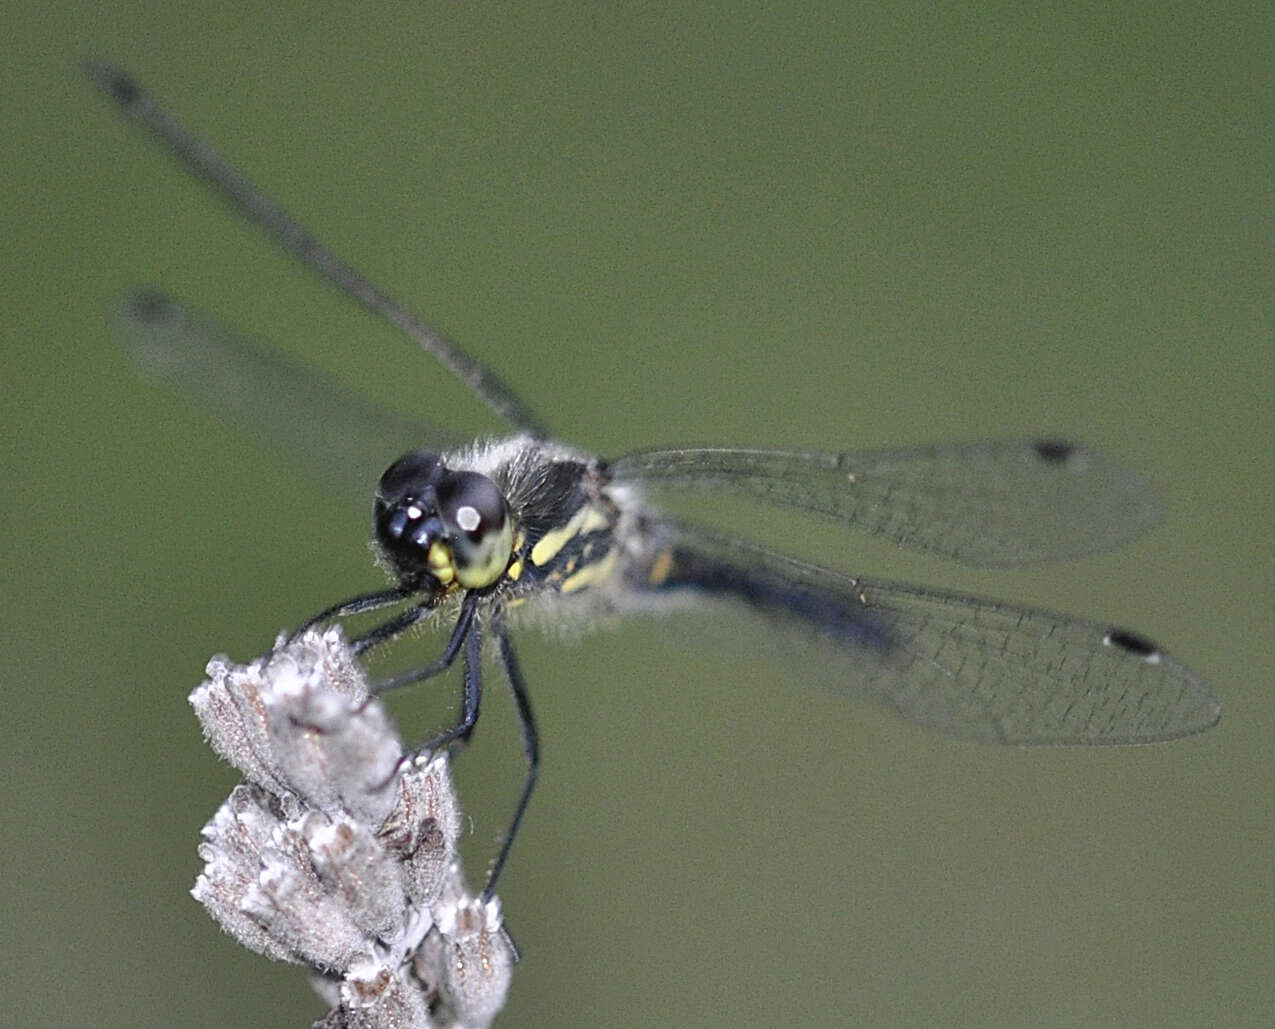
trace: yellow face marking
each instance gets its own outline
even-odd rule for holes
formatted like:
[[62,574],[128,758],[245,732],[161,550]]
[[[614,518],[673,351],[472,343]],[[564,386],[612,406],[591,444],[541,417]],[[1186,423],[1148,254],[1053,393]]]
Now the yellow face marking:
[[547,532],[532,548],[530,556],[532,563],[538,566],[543,566],[553,559],[571,539],[578,535],[605,528],[610,524],[606,514],[589,503],[579,509],[565,525]]
[[506,574],[511,579],[517,581],[520,577],[523,569],[523,565],[521,560],[515,560],[507,570]]
[[431,545],[427,555],[427,562],[430,572],[442,585],[449,585],[455,577],[455,568],[450,550],[441,540],[435,540]]
[[479,588],[489,585],[497,580],[505,569],[511,555],[513,544],[512,528],[507,520],[499,535],[485,537],[471,555],[462,550],[462,561],[456,562],[454,556],[452,562],[456,578],[465,588]]
[[574,592],[587,587],[595,585],[610,575],[613,570],[617,560],[618,550],[612,549],[607,555],[600,560],[583,568],[566,578],[560,586],[560,591],[565,594]]

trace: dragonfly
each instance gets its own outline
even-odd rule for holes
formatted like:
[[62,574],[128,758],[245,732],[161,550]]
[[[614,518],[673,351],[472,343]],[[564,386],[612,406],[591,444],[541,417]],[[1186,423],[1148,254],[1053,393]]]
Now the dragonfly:
[[[1139,631],[959,593],[846,574],[780,554],[766,546],[663,513],[653,498],[677,489],[813,513],[852,529],[976,567],[1004,567],[1097,554],[1149,530],[1161,517],[1157,494],[1143,477],[1094,449],[1062,439],[1039,438],[861,451],[691,447],[643,450],[608,459],[552,439],[528,405],[493,370],[432,329],[339,257],[196,136],[127,73],[109,64],[89,63],[85,72],[122,111],[141,124],[181,165],[322,278],[412,339],[510,428],[506,436],[453,445],[433,430],[383,472],[372,497],[374,550],[392,585],[327,606],[293,632],[357,615],[392,611],[351,645],[361,657],[430,619],[452,627],[437,659],[373,684],[374,695],[426,680],[461,664],[462,700],[459,720],[419,749],[433,751],[469,739],[478,722],[484,682],[483,653],[490,648],[515,702],[527,767],[520,792],[486,880],[483,899],[492,898],[535,787],[540,764],[538,730],[510,627],[515,620],[551,626],[641,612],[710,607],[763,614],[775,633],[796,633],[809,647],[837,653],[834,685],[846,696],[882,704],[909,720],[957,739],[1011,745],[1120,745],[1166,741],[1201,732],[1219,722],[1221,707],[1206,681]],[[362,481],[370,466],[346,467],[333,455],[359,450],[372,461],[410,428],[323,377],[157,293],[131,297],[124,313],[146,364],[199,397],[228,405],[240,420],[253,420],[325,480]]]

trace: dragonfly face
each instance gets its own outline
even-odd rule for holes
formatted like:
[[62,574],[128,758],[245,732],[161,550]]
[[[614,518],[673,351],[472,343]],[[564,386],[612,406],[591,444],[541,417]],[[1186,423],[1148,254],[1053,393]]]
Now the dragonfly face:
[[489,586],[504,573],[511,559],[513,543],[513,522],[504,496],[493,481],[478,472],[449,470],[438,455],[421,450],[398,459],[380,478],[374,505],[374,532],[378,545],[406,588],[421,588],[432,579],[438,593],[454,586],[472,590]]
[[[492,371],[434,332],[319,244],[116,69],[92,65],[89,73],[125,111],[143,123],[186,165],[302,261],[403,331],[452,372],[517,432],[506,440],[407,453],[382,474],[374,502],[374,538],[396,586],[336,604],[305,624],[399,605],[400,611],[353,643],[360,654],[397,638],[447,600],[456,605],[456,622],[440,659],[377,685],[376,692],[418,681],[448,669],[463,654],[465,717],[428,744],[438,748],[472,733],[478,717],[483,645],[492,640],[522,723],[529,773],[488,880],[486,896],[493,891],[535,782],[539,748],[526,687],[515,656],[505,614],[534,606],[550,621],[581,605],[607,611],[712,605],[763,614],[781,631],[796,630],[846,656],[832,671],[845,695],[884,704],[906,718],[961,739],[1021,745],[1149,743],[1197,733],[1217,723],[1221,708],[1204,679],[1144,636],[1110,624],[816,567],[757,545],[663,516],[648,498],[666,488],[750,499],[823,515],[851,528],[976,566],[1011,566],[1098,553],[1148,530],[1160,517],[1156,494],[1140,476],[1094,450],[1057,440],[1017,440],[850,452],[728,448],[686,448],[637,452],[607,461],[548,440],[526,406]],[[384,425],[357,403],[340,405],[340,389],[165,301],[130,304],[128,319],[149,364],[190,385],[202,399],[228,398],[240,416],[264,413],[276,438],[285,424],[316,422],[315,439],[377,438]]]

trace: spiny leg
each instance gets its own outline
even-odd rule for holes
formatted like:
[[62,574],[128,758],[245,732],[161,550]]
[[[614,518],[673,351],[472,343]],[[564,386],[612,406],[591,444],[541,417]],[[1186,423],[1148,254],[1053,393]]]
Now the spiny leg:
[[524,751],[527,761],[527,771],[522,790],[483,891],[482,898],[485,903],[491,899],[533,792],[538,777],[539,759],[538,735],[527,688],[503,619],[503,613],[498,607],[492,615],[492,630],[497,637],[503,668],[515,702],[519,720]]
[[[432,664],[406,672],[370,686],[366,703],[370,703],[380,693],[438,675],[452,666],[463,645],[465,649],[463,709],[460,722],[422,744],[405,751],[401,756],[391,777],[376,788],[386,786],[399,772],[422,756],[437,753],[458,739],[467,739],[478,719],[481,696],[481,637],[476,620],[476,611],[481,597],[472,591],[464,598],[461,611],[443,654]],[[374,631],[377,644],[385,642],[394,636]]]
[[384,608],[419,595],[421,591],[400,586],[356,596],[329,607],[312,616],[289,633],[285,641],[290,644],[304,633],[320,624],[337,618],[369,612]]
[[[479,597],[470,592],[462,603],[461,610],[442,655],[433,663],[382,680],[369,686],[368,698],[436,676],[450,668],[474,625]],[[395,639],[431,611],[432,607],[422,605],[410,609],[387,621],[353,642],[352,647],[356,655],[361,655],[373,648]]]
[[414,683],[440,674],[452,665],[463,646],[465,650],[462,710],[460,720],[453,726],[404,753],[399,763],[401,767],[423,754],[437,752],[457,740],[467,740],[478,720],[482,689],[481,672],[481,651],[482,639],[475,615],[481,598],[477,593],[470,592],[463,601],[461,613],[441,657],[431,664],[393,677],[374,684],[369,688],[369,699],[389,690]]
[[413,606],[389,619],[351,642],[351,648],[357,657],[382,644],[396,639],[434,610],[433,605],[427,602]]
[[437,751],[458,739],[467,742],[478,720],[482,693],[481,644],[481,634],[471,615],[469,628],[463,637],[465,645],[463,703],[461,719],[458,723],[429,741],[423,749]]
[[[457,740],[467,741],[476,726],[480,712],[482,692],[482,636],[475,617],[482,595],[474,592],[467,594],[445,649],[436,662],[378,682],[369,688],[369,699],[384,692],[436,676],[451,667],[463,646],[465,653],[462,717],[455,725],[403,755],[399,763],[400,768],[425,753],[436,753]],[[484,902],[491,900],[537,782],[539,766],[539,740],[528,691],[499,607],[493,608],[491,627],[497,638],[502,665],[515,702],[528,769],[517,803],[481,895]],[[399,636],[431,610],[429,603],[418,605],[390,619],[355,641],[352,646],[358,655]],[[331,608],[307,624],[343,614],[372,610],[404,598],[401,592],[389,591],[356,598]]]

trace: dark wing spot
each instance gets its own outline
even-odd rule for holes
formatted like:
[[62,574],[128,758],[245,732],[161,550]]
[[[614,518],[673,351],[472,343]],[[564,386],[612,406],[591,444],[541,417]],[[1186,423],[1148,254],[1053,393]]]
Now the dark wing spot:
[[145,290],[140,291],[129,298],[126,304],[127,314],[138,322],[152,324],[161,324],[176,320],[179,310],[169,297],[157,291]]
[[1076,448],[1071,444],[1063,441],[1053,440],[1043,440],[1035,443],[1033,448],[1038,457],[1048,463],[1061,464],[1066,462],[1074,452]]
[[86,61],[83,66],[86,73],[95,80],[101,89],[123,106],[129,106],[136,102],[141,93],[140,87],[136,81],[121,70],[111,65],[96,61]]
[[1158,657],[1159,649],[1157,645],[1147,638],[1127,630],[1113,628],[1107,632],[1103,641],[1106,646],[1118,648],[1146,660],[1153,660]]

